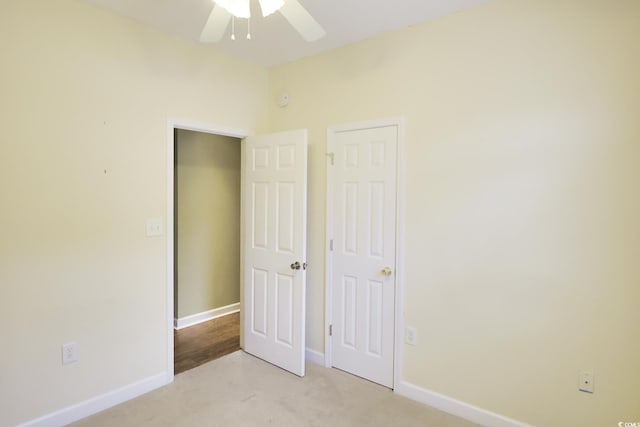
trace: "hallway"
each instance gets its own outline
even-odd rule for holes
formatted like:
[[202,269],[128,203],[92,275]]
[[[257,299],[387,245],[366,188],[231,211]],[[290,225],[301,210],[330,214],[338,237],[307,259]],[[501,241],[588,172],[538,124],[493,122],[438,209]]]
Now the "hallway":
[[240,331],[240,313],[238,312],[214,319],[179,330],[174,330],[174,374],[178,374],[191,369],[240,349],[239,335]]

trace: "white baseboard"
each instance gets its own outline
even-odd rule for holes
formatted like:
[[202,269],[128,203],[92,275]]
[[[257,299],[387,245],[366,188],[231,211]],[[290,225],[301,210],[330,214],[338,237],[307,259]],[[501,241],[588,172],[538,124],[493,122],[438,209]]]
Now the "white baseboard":
[[63,426],[97,413],[114,406],[139,396],[169,383],[170,381],[166,373],[164,372],[84,401],[19,425],[18,427],[54,427]]
[[531,427],[530,425],[489,411],[432,391],[414,385],[405,381],[401,381],[399,385],[396,386],[394,391],[398,394],[448,413],[487,427]]
[[180,329],[204,322],[220,317],[240,311],[240,302],[199,313],[176,319],[174,319],[174,328],[179,330]]
[[325,357],[324,354],[306,347],[305,358],[306,356],[306,361],[308,361],[312,363],[324,366]]

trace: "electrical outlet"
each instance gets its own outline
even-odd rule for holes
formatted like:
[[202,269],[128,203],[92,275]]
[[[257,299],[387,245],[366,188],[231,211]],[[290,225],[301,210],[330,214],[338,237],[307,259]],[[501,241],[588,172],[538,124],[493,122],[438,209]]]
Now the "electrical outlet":
[[590,393],[594,393],[594,376],[593,372],[587,371],[581,371],[579,374],[579,390],[583,392]]
[[62,345],[62,365],[67,364],[75,362],[78,360],[77,353],[77,345],[75,342],[71,342]]
[[417,343],[417,332],[415,327],[413,327],[407,326],[405,330],[405,341],[407,344],[415,346]]
[[146,227],[146,233],[147,237],[151,237],[162,236],[163,234],[162,224],[162,220],[158,218],[151,218],[147,220]]

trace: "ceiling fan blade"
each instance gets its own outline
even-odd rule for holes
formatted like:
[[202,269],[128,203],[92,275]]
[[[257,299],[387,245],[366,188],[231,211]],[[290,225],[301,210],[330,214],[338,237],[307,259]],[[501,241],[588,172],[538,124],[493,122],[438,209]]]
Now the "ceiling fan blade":
[[213,9],[203,29],[199,40],[204,43],[213,43],[218,42],[222,39],[232,15],[223,8],[216,4]]
[[285,0],[284,4],[280,9],[280,11],[287,20],[300,34],[306,42],[313,42],[325,36],[326,32],[320,25],[298,1],[299,0]]

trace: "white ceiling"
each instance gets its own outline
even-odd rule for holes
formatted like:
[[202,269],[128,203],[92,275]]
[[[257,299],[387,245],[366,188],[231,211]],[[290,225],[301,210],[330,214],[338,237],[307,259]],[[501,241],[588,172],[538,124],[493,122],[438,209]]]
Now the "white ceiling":
[[[390,31],[410,26],[480,4],[490,0],[298,0],[326,30],[327,35],[317,42],[306,43],[278,12],[265,18],[261,14],[256,0],[252,0],[251,40],[246,40],[246,20],[236,20],[236,41],[230,40],[230,25],[222,42],[211,45],[211,49],[218,49],[232,56],[265,66],[281,64],[342,46]],[[109,9],[166,32],[197,42],[202,29],[214,5],[212,0],[85,0],[95,5]]]

